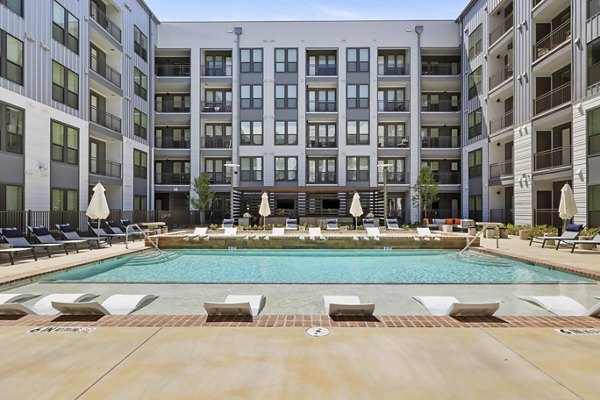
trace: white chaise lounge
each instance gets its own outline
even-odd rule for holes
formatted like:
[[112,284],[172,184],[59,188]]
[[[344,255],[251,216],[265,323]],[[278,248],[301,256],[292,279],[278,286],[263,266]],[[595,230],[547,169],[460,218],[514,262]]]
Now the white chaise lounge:
[[430,240],[432,237],[436,240],[441,240],[441,235],[437,234],[433,234],[430,229],[430,228],[426,227],[424,228],[416,228],[417,230],[417,235],[414,236],[414,239],[418,241],[419,239]]
[[[530,302],[558,316],[589,316],[600,317],[600,302],[588,309],[583,306],[582,304],[568,296],[523,296],[519,299]],[[595,298],[600,299],[600,296]]]
[[376,305],[372,303],[361,303],[361,302],[358,296],[323,296],[325,314],[333,316],[335,315],[339,316],[343,315],[348,316],[372,316]]
[[69,302],[53,301],[52,306],[62,314],[75,315],[126,315],[131,313],[151,301],[158,297],[154,295],[115,294],[109,297],[101,303],[97,302]]
[[381,234],[381,233],[378,227],[367,227],[366,229],[367,233],[367,237],[369,237],[378,238]]
[[37,296],[32,294],[4,293],[0,293],[0,304],[12,303],[17,302],[35,297]]
[[223,303],[211,302],[205,302],[204,307],[208,315],[240,315],[257,316],[264,306],[266,299],[264,295],[228,295]]
[[275,237],[281,237],[285,235],[285,228],[279,227],[273,227],[272,229],[272,233],[268,236]]
[[224,228],[224,236],[235,236],[237,233],[237,227],[228,227]]
[[207,235],[208,228],[206,227],[197,227],[193,230],[195,231],[191,234],[185,236],[188,238],[198,238],[203,237]]
[[33,306],[29,307],[21,303],[10,303],[0,304],[0,315],[25,315],[29,314],[34,315],[54,315],[59,313],[53,306],[53,302],[76,302],[95,297],[93,294],[83,294],[51,294],[44,297],[37,301]]
[[325,238],[322,233],[320,227],[313,227],[309,228],[309,239],[314,240],[315,240],[318,238],[323,240]]
[[469,303],[461,302],[453,296],[413,296],[413,298],[423,305],[433,316],[491,316],[498,310],[500,303],[499,301],[482,303]]

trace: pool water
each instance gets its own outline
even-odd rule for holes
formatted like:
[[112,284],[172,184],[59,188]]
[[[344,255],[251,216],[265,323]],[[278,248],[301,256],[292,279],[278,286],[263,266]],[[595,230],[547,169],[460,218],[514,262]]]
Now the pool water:
[[500,257],[474,252],[459,256],[457,251],[404,250],[243,250],[174,250],[163,253],[149,252],[109,260],[84,266],[47,276],[44,280],[58,281],[156,283],[547,283],[570,282],[596,282],[588,278]]

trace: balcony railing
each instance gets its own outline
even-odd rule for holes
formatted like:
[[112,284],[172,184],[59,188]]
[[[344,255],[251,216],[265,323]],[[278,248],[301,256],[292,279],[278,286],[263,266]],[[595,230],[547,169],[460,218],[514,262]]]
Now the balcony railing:
[[500,131],[513,125],[513,109],[501,116],[490,121],[490,134]]
[[456,171],[443,172],[435,171],[434,170],[433,175],[434,179],[440,184],[459,184],[460,182],[460,172]]
[[202,147],[205,148],[223,148],[228,149],[232,147],[232,136],[217,136],[215,137],[203,137],[202,140],[203,140]]
[[336,172],[314,172],[308,174],[307,183],[322,184],[330,184],[337,183]]
[[427,136],[422,138],[422,148],[458,148],[460,145],[460,138],[457,136],[443,136],[431,137]]
[[165,136],[167,137],[157,137],[155,140],[155,145],[157,148],[174,149],[190,149],[190,139],[184,139],[171,137]]
[[316,64],[308,63],[308,72],[307,76],[333,76],[337,75],[337,65],[328,65]]
[[570,19],[560,26],[552,31],[534,45],[534,61],[541,58],[563,43],[571,38],[571,26]]
[[382,137],[378,138],[378,147],[382,148],[386,148],[409,147],[409,138],[404,136],[390,136],[386,137]]
[[571,86],[570,82],[539,96],[535,98],[534,103],[534,115],[537,115],[543,112],[551,109],[568,102],[571,100]]
[[225,172],[207,172],[210,184],[214,185],[217,184],[231,184],[231,176],[230,176]]
[[94,157],[90,157],[89,172],[93,174],[110,177],[121,178],[121,164],[116,162],[110,161],[99,161]]
[[453,112],[460,111],[460,106],[458,101],[446,100],[440,100],[436,102],[426,101],[422,101],[421,108],[422,112]]
[[378,75],[383,76],[394,76],[409,75],[409,64],[399,65],[390,66],[383,64],[378,64]]
[[90,61],[90,68],[104,78],[115,85],[120,88],[121,86],[121,74],[107,64],[99,61],[95,55],[92,55]]
[[121,119],[105,111],[99,110],[94,106],[90,106],[90,121],[100,125],[117,132],[121,132]]
[[90,1],[90,17],[94,20],[110,34],[114,38],[120,43],[122,34],[121,35],[121,30],[104,12],[100,10],[94,2]]
[[514,224],[514,211],[511,209],[490,209],[490,216],[489,220],[492,222],[498,222],[506,224]]
[[540,152],[536,152],[534,160],[534,170],[536,171],[546,169],[555,168],[572,164],[571,163],[571,147],[558,147],[553,149]]
[[319,137],[315,138],[308,138],[307,141],[307,148],[336,148],[337,146],[337,141],[336,137]]
[[166,100],[160,101],[155,101],[156,112],[173,113],[186,113],[190,112],[190,105],[184,102],[180,101]]
[[599,83],[600,81],[600,62],[588,67],[587,76],[587,86],[589,87]]
[[496,87],[513,76],[513,65],[507,64],[502,68],[498,71],[493,74],[489,77],[489,86],[490,90]]
[[337,103],[333,102],[319,102],[309,101],[307,105],[307,112],[336,112],[337,110]]
[[378,101],[378,112],[405,112],[409,111],[409,100],[398,100],[396,101]]
[[510,13],[500,25],[489,33],[489,43],[492,45],[514,26],[513,20],[513,13]]
[[382,171],[381,171],[379,172],[378,173],[378,182],[379,184],[383,184],[385,175],[387,175],[387,184],[404,184],[408,183],[406,176],[406,172],[402,171],[397,172],[391,171],[387,171],[387,174]]
[[232,102],[230,101],[223,101],[219,102],[203,102],[202,105],[202,112],[231,112],[232,110]]
[[155,173],[155,184],[178,185],[186,185],[190,184],[190,174],[180,173]]
[[156,76],[173,77],[186,77],[190,76],[190,64],[156,64]]
[[231,65],[227,65],[225,66],[205,66],[203,69],[203,76],[211,76],[228,77],[232,76],[232,67]]
[[502,162],[490,164],[490,178],[498,178],[504,176],[511,176],[513,173],[513,160],[507,160]]
[[563,221],[560,219],[558,209],[534,209],[534,225],[545,225],[554,226],[558,227],[563,225]]
[[422,63],[422,75],[435,76],[449,76],[458,75],[460,72],[459,63],[440,63],[436,64]]

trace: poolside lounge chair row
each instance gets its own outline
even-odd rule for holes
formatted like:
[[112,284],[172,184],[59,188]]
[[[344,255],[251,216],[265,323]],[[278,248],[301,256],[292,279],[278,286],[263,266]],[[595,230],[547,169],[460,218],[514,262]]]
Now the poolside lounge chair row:
[[566,226],[566,230],[559,236],[539,236],[530,238],[530,246],[534,243],[541,243],[543,248],[548,241],[556,241],[555,250],[558,250],[562,243],[571,247],[571,253],[573,253],[577,245],[586,244],[596,247],[600,244],[600,233],[596,234],[596,236],[591,239],[584,240],[582,239],[578,239],[585,226],[582,224],[570,224]]
[[[327,230],[339,230],[338,220],[335,218],[326,219],[325,225]],[[297,219],[291,218],[286,218],[285,230],[298,230],[298,224]],[[398,220],[395,218],[386,218],[386,228],[389,230],[399,230]],[[363,226],[366,228],[372,228],[376,227],[374,222],[374,218],[363,218]],[[234,228],[235,223],[234,219],[224,219],[221,227],[225,229],[230,228]]]

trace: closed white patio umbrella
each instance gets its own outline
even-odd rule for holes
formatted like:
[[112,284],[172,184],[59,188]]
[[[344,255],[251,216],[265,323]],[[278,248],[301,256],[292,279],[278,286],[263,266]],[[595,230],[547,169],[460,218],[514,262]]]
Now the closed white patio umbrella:
[[262,198],[259,210],[259,214],[263,217],[263,226],[265,225],[266,217],[270,215],[271,213],[269,202],[268,194],[265,192],[262,194]]
[[569,184],[565,184],[561,190],[561,194],[559,206],[559,216],[563,221],[563,232],[566,228],[567,221],[574,217],[578,211],[575,200],[573,192]]
[[350,209],[350,213],[354,218],[355,216],[355,229],[357,229],[357,218],[363,215],[363,210],[360,202],[360,198],[359,194],[355,191],[351,205]]
[[98,182],[93,189],[94,194],[93,195],[86,211],[86,216],[93,220],[95,219],[98,220],[98,228],[100,228],[100,220],[108,217],[110,210],[106,198],[105,193],[105,189],[102,184]]

